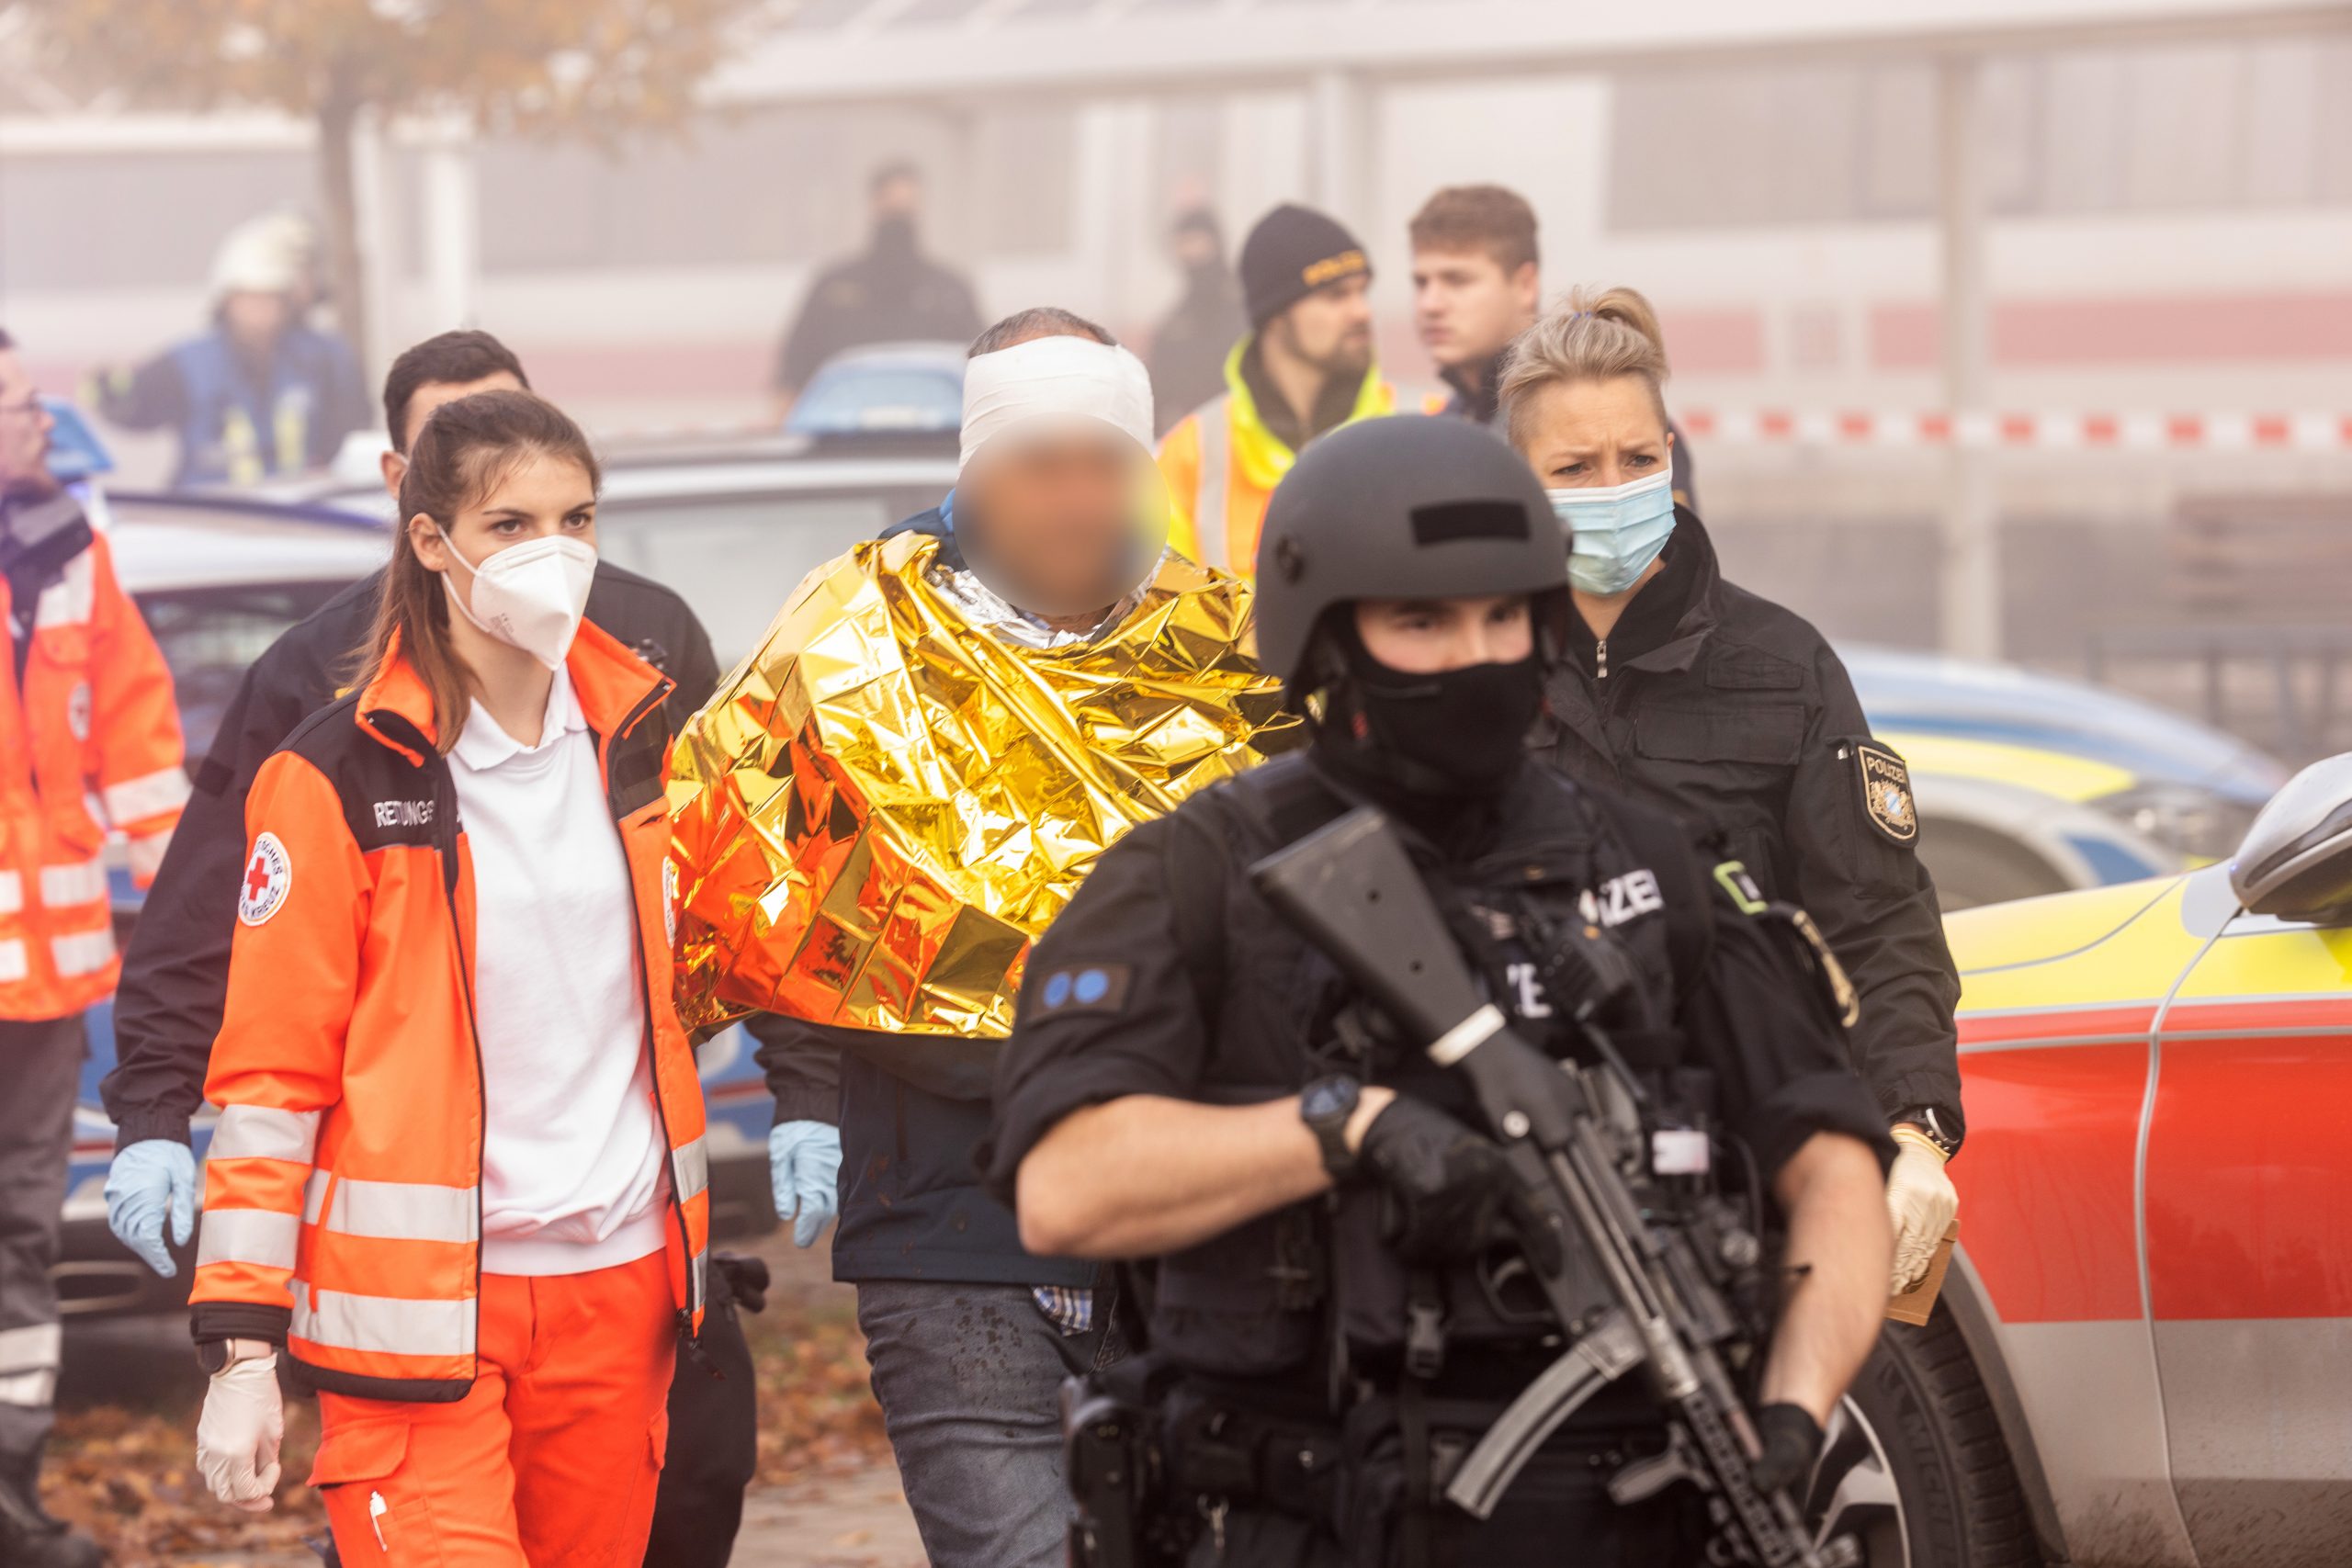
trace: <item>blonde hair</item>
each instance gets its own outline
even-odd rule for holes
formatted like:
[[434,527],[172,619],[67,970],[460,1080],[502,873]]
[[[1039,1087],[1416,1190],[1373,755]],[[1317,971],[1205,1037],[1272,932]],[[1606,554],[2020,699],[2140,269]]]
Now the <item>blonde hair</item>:
[[1663,425],[1667,418],[1661,389],[1670,371],[1655,310],[1644,296],[1630,288],[1612,288],[1600,290],[1575,289],[1560,299],[1513,343],[1498,382],[1498,398],[1512,445],[1524,446],[1522,425],[1541,390],[1555,384],[1638,377],[1647,385]]

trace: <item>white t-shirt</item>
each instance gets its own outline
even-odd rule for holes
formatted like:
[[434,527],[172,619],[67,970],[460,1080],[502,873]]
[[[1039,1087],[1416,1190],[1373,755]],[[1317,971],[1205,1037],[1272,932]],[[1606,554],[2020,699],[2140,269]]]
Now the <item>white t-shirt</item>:
[[617,1266],[659,1251],[665,1242],[667,1165],[652,1087],[629,870],[605,795],[594,746],[565,671],[556,671],[539,745],[525,749],[474,703],[449,761],[474,877],[476,1013],[486,1092],[482,1270],[509,1275],[563,1275]]

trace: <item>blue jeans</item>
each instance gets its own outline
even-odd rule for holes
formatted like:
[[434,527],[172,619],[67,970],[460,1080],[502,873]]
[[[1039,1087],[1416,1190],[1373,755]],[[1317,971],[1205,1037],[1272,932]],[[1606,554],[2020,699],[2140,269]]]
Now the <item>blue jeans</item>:
[[1111,1325],[1112,1287],[1102,1289],[1090,1331],[1064,1337],[1042,1313],[1027,1286],[871,1280],[858,1283],[858,1322],[866,1337],[872,1383],[932,1568],[1060,1568],[1072,1506],[1063,1472],[1057,1391],[1066,1376],[1109,1365],[1125,1353]]

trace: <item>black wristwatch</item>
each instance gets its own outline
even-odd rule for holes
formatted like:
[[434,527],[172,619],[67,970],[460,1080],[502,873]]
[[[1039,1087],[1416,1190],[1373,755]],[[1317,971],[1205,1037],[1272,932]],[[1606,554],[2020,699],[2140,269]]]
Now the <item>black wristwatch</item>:
[[1363,1087],[1354,1077],[1336,1074],[1309,1083],[1302,1091],[1300,1102],[1301,1118],[1317,1138],[1324,1168],[1338,1181],[1345,1181],[1354,1169],[1357,1155],[1347,1146],[1346,1129],[1359,1104]]
[[1960,1139],[1954,1136],[1933,1107],[1918,1106],[1904,1111],[1892,1119],[1893,1123],[1911,1123],[1922,1130],[1928,1138],[1948,1160],[1955,1155],[1960,1145]]

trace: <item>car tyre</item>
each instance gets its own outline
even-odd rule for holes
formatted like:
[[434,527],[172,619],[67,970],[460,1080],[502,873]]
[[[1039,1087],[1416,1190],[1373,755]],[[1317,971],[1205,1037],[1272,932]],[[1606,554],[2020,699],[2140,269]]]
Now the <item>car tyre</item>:
[[1891,1323],[1828,1427],[1823,1458],[1807,1495],[1808,1512],[1825,1539],[1849,1533],[1860,1541],[1866,1568],[2037,1568],[2041,1559],[2027,1505],[1988,1394],[1951,1315],[1939,1310],[1924,1328]]

